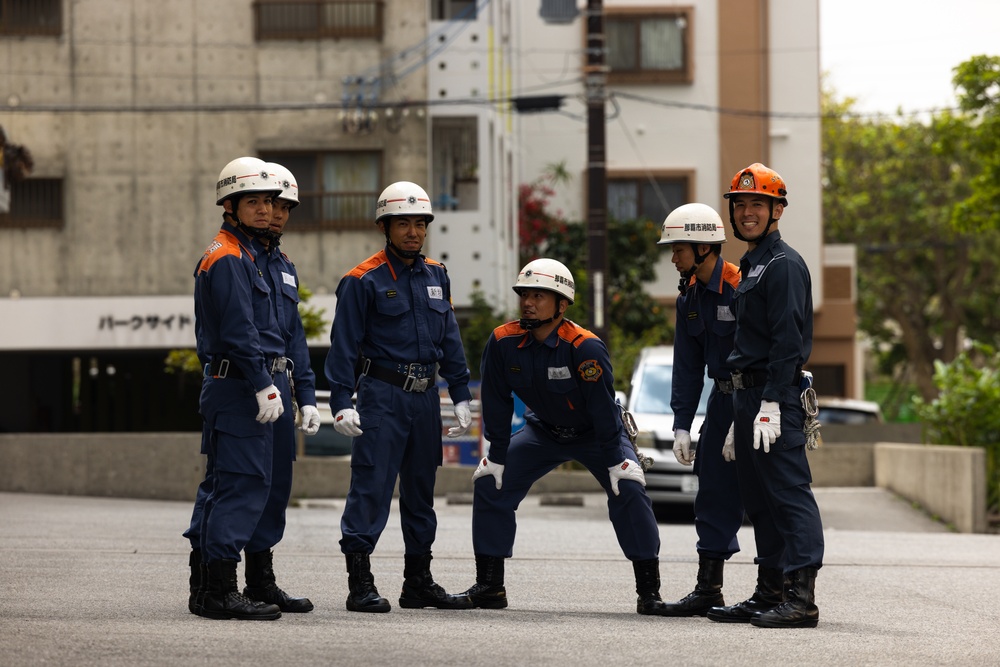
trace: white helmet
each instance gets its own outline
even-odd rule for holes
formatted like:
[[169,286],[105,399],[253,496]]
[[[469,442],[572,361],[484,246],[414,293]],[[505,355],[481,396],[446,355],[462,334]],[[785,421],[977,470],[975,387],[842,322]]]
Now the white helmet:
[[221,171],[216,185],[217,193],[217,204],[221,205],[224,200],[234,195],[240,195],[253,192],[281,192],[282,188],[271,175],[264,161],[253,157],[241,157],[231,161]]
[[393,216],[424,216],[429,223],[434,219],[430,200],[425,190],[415,183],[404,181],[399,181],[388,186],[381,194],[376,206],[376,223],[386,217]]
[[520,294],[520,289],[527,288],[543,289],[554,292],[568,299],[570,304],[574,303],[575,293],[575,284],[572,274],[566,266],[559,261],[547,258],[541,258],[529,262],[519,273],[513,289],[516,293]]
[[726,239],[723,221],[717,212],[710,206],[699,203],[689,203],[676,208],[666,217],[661,229],[661,237],[657,244],[689,243],[696,244],[718,244],[725,243]]
[[292,203],[293,207],[299,205],[298,186],[292,173],[285,167],[277,163],[269,162],[265,164],[272,178],[276,179],[277,183],[282,189],[282,193],[277,197]]

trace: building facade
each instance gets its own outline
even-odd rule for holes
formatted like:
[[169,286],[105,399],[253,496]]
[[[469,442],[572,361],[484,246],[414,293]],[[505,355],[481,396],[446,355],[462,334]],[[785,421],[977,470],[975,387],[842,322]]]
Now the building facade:
[[[384,244],[373,225],[374,201],[386,183],[407,179],[425,185],[436,208],[426,252],[448,265],[459,312],[479,293],[499,311],[512,312],[511,276],[517,271],[517,188],[557,162],[580,176],[558,192],[556,204],[575,220],[585,219],[586,124],[580,122],[586,2],[491,0],[36,0],[6,2],[0,21],[0,120],[10,141],[28,146],[36,160],[32,177],[12,190],[11,212],[0,217],[0,359],[24,382],[13,409],[0,417],[0,431],[197,430],[197,379],[162,373],[168,351],[193,346],[193,267],[221,222],[213,188],[221,167],[237,155],[254,155],[287,165],[297,177],[302,199],[282,243],[314,297],[311,304],[333,315],[335,287],[344,273]],[[812,266],[817,292],[817,357],[830,301],[825,301],[819,182],[818,0],[698,0],[682,4],[604,1],[609,62],[607,139],[608,199],[612,215],[642,214],[661,219],[671,207],[687,201],[717,202],[733,171],[754,160],[768,162],[788,178],[792,205],[782,230]],[[567,96],[560,113],[516,114],[510,99],[544,93]],[[668,260],[651,290],[668,302],[676,279]],[[851,388],[853,368],[838,350],[828,360]],[[318,370],[328,344],[325,333],[311,341]],[[853,343],[853,328],[834,333],[838,347]]]

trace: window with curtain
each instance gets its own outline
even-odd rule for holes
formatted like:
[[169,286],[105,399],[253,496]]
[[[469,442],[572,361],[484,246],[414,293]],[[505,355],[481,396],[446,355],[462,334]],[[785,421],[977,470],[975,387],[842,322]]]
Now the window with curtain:
[[607,43],[606,63],[609,67],[608,84],[646,83],[651,84],[689,83],[693,81],[692,47],[691,28],[694,11],[690,8],[674,8],[658,10],[654,8],[608,8],[604,26]]

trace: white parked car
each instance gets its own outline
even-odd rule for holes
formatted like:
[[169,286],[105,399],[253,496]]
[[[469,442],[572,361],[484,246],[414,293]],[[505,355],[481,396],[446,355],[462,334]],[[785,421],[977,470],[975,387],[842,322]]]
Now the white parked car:
[[[676,505],[691,505],[698,490],[698,479],[693,473],[693,467],[679,464],[673,453],[673,414],[670,405],[673,363],[673,346],[654,346],[642,349],[631,378],[630,390],[624,403],[633,416],[639,431],[636,444],[642,454],[653,459],[654,463],[646,473],[646,490],[655,508]],[[706,411],[712,383],[706,376],[700,402],[690,430],[693,446],[697,442]]]

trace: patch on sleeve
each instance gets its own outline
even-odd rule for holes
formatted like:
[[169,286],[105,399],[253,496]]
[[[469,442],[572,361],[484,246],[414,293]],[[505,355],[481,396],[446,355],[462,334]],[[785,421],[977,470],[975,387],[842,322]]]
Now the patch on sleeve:
[[580,364],[578,371],[582,380],[588,382],[597,382],[603,373],[603,370],[596,360],[587,360]]

